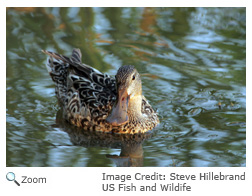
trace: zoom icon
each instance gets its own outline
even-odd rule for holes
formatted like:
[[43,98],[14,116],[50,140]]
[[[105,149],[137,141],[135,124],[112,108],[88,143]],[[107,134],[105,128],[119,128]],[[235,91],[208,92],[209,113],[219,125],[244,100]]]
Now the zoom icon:
[[20,185],[15,179],[15,174],[12,172],[8,172],[6,175],[6,179],[9,181],[14,181],[19,187]]

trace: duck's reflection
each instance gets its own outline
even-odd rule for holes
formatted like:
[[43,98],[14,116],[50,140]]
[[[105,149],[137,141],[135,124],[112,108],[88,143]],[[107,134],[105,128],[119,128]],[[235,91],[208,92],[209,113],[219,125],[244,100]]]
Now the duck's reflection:
[[56,126],[62,130],[68,133],[72,143],[75,145],[86,147],[96,147],[94,146],[113,148],[117,149],[121,149],[120,155],[107,154],[106,157],[110,159],[119,167],[139,167],[143,166],[143,149],[142,145],[144,141],[152,136],[152,133],[147,132],[143,134],[118,134],[110,133],[90,132],[71,125],[62,118],[62,112],[61,110],[57,112],[56,122]]

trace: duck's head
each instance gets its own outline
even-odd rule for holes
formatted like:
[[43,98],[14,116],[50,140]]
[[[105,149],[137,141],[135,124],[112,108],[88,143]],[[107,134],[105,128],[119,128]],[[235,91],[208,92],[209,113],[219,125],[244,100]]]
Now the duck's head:
[[133,116],[141,114],[142,96],[142,87],[140,75],[134,67],[135,66],[127,66],[129,65],[120,67],[116,75],[117,97],[116,101],[110,114],[107,118],[107,122],[111,123],[114,126],[119,126],[129,121],[129,115]]

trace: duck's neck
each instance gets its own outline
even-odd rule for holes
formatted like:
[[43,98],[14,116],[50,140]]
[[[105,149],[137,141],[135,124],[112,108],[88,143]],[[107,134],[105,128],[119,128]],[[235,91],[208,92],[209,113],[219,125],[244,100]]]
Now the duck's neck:
[[142,95],[138,95],[131,98],[131,99],[129,103],[128,114],[130,118],[131,119],[135,121],[141,121],[141,120],[143,117],[141,110],[142,110]]

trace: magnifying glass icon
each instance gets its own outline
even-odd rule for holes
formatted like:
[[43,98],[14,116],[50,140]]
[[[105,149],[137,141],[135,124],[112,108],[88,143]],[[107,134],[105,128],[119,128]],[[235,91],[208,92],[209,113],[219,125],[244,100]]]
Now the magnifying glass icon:
[[7,180],[10,181],[14,181],[19,187],[20,185],[15,179],[15,174],[12,172],[8,172],[6,176]]

